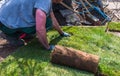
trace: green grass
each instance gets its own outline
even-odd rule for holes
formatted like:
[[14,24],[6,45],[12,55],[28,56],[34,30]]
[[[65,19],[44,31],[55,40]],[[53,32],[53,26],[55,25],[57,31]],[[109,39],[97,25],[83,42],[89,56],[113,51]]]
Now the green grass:
[[[58,33],[56,31],[52,30],[48,32],[48,39],[50,43],[50,44],[66,46],[67,47],[72,47],[72,48],[81,50],[85,52],[97,55],[100,57],[99,68],[101,72],[109,76],[120,76],[120,59],[119,61],[120,55],[120,38],[111,34],[103,32],[105,31],[105,27],[63,27],[62,29],[72,35],[71,37],[59,37]],[[0,76],[95,76],[91,73],[87,72],[76,69],[70,68],[66,66],[62,66],[50,63],[50,52],[42,48],[41,44],[36,40],[38,39],[34,39],[31,43],[26,46],[20,48],[14,53],[8,57],[1,63],[0,64]]]
[[111,22],[108,26],[110,30],[115,30],[120,31],[120,22]]

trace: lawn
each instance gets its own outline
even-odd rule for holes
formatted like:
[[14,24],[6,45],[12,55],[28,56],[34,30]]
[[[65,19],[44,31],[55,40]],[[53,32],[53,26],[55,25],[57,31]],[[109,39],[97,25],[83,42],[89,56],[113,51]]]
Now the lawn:
[[[120,59],[119,61],[120,55],[120,37],[115,36],[109,33],[106,33],[105,30],[105,26],[95,27],[79,27],[75,26],[73,27],[69,27],[65,26],[67,27],[62,27],[63,30],[71,34],[73,36],[69,37],[60,37],[56,31],[52,30],[51,30],[47,33],[48,35],[48,39],[50,43],[51,44],[56,45],[60,45],[68,47],[71,47],[75,49],[81,50],[85,52],[97,55],[100,57],[99,68],[100,71],[108,76],[120,76]],[[15,52],[8,57],[2,62],[0,64],[0,76],[94,76],[93,74],[88,72],[72,68],[66,66],[62,66],[50,63],[50,51],[45,50],[37,40],[38,39],[34,39],[33,41],[26,46],[24,46],[20,48]]]
[[110,30],[112,30],[115,31],[113,30],[118,31],[120,32],[120,22],[112,22],[108,25],[109,29]]

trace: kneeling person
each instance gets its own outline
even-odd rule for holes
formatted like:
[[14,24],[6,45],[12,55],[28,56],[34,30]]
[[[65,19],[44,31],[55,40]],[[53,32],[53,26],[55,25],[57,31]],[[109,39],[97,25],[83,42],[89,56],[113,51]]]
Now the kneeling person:
[[[20,39],[20,38],[24,38],[26,36],[32,37],[36,33],[39,40],[42,44],[47,50],[53,49],[53,46],[50,46],[48,43],[47,37],[46,33],[49,28],[53,25],[54,28],[58,31],[61,36],[71,36],[67,33],[63,32],[59,26],[59,24],[56,19],[53,12],[52,11],[52,3],[58,3],[62,1],[63,0],[8,0],[10,1],[6,1],[2,6],[0,10],[0,30],[8,36],[7,38],[12,37],[13,40],[14,38],[16,43],[17,42],[16,40],[20,41]],[[20,46],[22,43],[20,42]]]

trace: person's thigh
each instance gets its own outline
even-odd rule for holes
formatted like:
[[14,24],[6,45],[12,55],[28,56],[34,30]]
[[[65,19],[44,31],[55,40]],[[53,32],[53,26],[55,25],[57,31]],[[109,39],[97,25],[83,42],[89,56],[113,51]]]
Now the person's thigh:
[[17,29],[11,29],[3,25],[1,27],[0,25],[0,30],[4,33],[10,36],[17,36],[17,35],[16,33]]

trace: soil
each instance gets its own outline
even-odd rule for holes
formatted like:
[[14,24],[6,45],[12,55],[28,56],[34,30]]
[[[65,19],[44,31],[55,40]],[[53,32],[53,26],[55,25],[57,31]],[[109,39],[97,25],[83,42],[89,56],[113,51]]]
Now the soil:
[[120,37],[120,30],[109,30],[108,28],[108,31],[106,31],[116,36]]
[[14,52],[18,47],[11,47],[7,45],[7,41],[5,39],[1,38],[1,32],[0,34],[0,62],[4,60],[7,56]]

